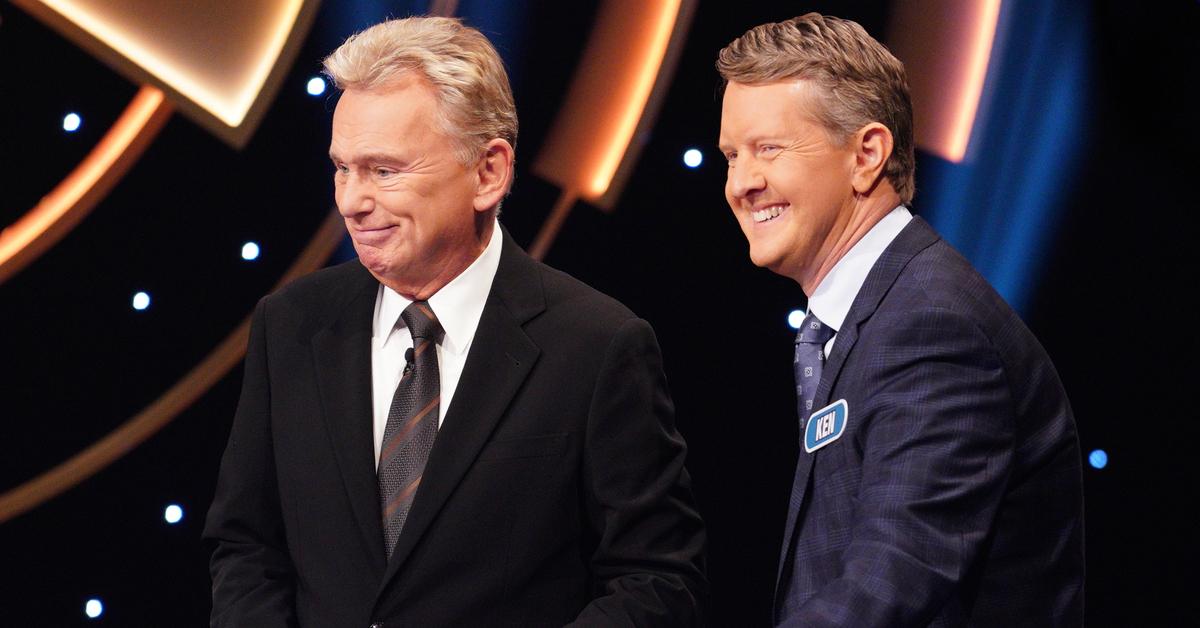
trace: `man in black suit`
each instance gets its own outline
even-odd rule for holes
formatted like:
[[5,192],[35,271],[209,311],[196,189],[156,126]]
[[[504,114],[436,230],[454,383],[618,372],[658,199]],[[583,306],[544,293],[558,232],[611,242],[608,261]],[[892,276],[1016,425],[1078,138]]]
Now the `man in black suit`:
[[782,626],[1077,626],[1083,622],[1083,550],[1081,462],[1073,415],[1057,373],[1038,341],[986,281],[924,221],[912,215],[914,161],[912,112],[903,65],[856,23],[812,13],[783,22],[755,27],[721,51],[717,66],[726,83],[719,143],[728,160],[727,199],[748,241],[753,262],[794,280],[808,297],[808,312],[795,343],[800,445],[784,537],[772,620]]
[[385,22],[352,37],[326,60],[326,70],[343,91],[334,116],[330,155],[335,169],[336,200],[360,259],[307,276],[261,301],[254,315],[242,393],[204,535],[213,545],[213,626],[276,626],[689,625],[698,623],[706,585],[702,562],[703,528],[694,506],[656,339],[649,325],[617,302],[525,255],[495,220],[511,181],[517,121],[501,60],[482,34],[447,18],[412,18]]

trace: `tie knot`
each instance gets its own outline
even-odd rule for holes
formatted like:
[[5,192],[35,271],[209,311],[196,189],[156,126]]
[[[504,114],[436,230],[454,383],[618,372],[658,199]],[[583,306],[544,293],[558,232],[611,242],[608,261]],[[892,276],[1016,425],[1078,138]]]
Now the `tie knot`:
[[798,343],[824,345],[836,334],[836,330],[821,322],[811,311],[805,318],[797,334],[796,341]]
[[401,315],[413,338],[436,339],[442,333],[442,328],[435,314],[426,301],[415,301],[404,310]]

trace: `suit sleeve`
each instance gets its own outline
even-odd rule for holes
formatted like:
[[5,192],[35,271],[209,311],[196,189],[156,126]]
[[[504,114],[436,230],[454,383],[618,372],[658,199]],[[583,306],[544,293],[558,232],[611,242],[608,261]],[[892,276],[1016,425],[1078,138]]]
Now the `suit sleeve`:
[[596,591],[594,600],[581,612],[574,626],[667,626],[700,624],[708,589],[703,566],[704,531],[691,494],[689,477],[684,467],[686,445],[674,426],[673,407],[666,385],[659,348],[650,326],[644,320],[632,319],[623,324],[610,343],[598,378],[589,413],[584,458],[585,510],[599,542],[590,560]]
[[927,626],[947,604],[990,538],[993,523],[1010,477],[1014,446],[1015,418],[1006,371],[987,337],[973,322],[961,314],[939,309],[909,316],[890,324],[877,324],[883,339],[854,347],[860,354],[874,388],[863,392],[857,408],[850,406],[850,420],[865,420],[856,445],[862,447],[862,478],[850,542],[842,557],[841,576],[829,582],[789,618],[788,626]]
[[262,300],[254,313],[246,356],[243,386],[231,433],[221,464],[214,501],[209,511],[203,537],[213,550],[210,565],[213,588],[212,626],[245,626],[268,627],[295,625],[293,569],[284,536],[274,462],[270,416],[270,393],[266,344],[266,300]]

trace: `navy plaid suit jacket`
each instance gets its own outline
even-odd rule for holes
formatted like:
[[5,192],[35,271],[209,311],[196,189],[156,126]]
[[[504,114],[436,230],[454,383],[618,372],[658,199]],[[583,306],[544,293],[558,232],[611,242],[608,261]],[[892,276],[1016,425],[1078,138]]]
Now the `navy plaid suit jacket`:
[[1056,371],[1038,341],[989,284],[921,218],[914,218],[881,256],[867,278],[838,334],[814,401],[814,409],[844,399],[849,407],[846,429],[839,439],[810,454],[800,451],[784,538],[774,612],[777,625],[797,626],[1072,626],[1082,624],[1084,571],[1081,460],[1072,412]]

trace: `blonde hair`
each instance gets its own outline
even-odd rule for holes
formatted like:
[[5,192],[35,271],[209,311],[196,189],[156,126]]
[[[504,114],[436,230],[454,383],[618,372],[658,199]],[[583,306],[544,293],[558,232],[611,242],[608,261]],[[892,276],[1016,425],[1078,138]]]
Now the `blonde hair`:
[[480,158],[485,143],[495,138],[502,138],[515,148],[518,128],[516,109],[507,75],[498,53],[483,34],[453,18],[435,17],[413,17],[386,21],[351,36],[323,61],[325,72],[340,89],[368,90],[385,87],[402,73],[414,72],[424,78],[433,88],[439,100],[438,117],[442,132],[454,141],[456,157],[467,166]]
[[914,180],[915,164],[911,100],[903,64],[854,21],[810,13],[783,22],[764,24],[751,29],[720,51],[716,66],[723,80],[750,85],[797,79],[812,81],[818,88],[820,102],[815,113],[837,143],[843,143],[866,124],[877,121],[887,127],[893,135],[893,150],[883,172],[904,203],[910,203],[915,190]]

